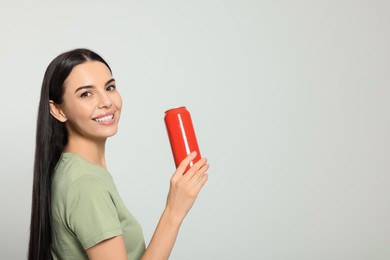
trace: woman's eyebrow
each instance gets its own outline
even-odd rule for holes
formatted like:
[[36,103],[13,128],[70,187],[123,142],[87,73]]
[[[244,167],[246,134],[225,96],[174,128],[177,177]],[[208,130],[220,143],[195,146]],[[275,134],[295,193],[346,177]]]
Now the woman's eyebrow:
[[74,93],[75,93],[81,90],[86,89],[90,89],[95,87],[91,85],[85,85],[87,86],[82,86],[77,88]]
[[[85,86],[81,86],[76,89],[74,93],[76,93],[81,90],[86,89],[96,88],[92,85],[87,85]],[[105,84],[105,86],[109,85],[110,83],[115,82],[115,79],[111,78],[113,79],[108,80]]]
[[106,86],[110,84],[111,82],[115,82],[115,79],[113,78],[109,80],[108,80],[105,85]]

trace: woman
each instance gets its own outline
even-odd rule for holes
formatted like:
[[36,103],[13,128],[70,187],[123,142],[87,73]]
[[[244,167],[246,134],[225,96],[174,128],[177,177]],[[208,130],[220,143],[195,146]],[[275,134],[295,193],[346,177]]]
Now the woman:
[[171,183],[166,205],[149,245],[145,247],[142,231],[138,223],[125,207],[117,191],[110,174],[106,169],[105,154],[106,139],[116,133],[121,112],[122,102],[109,66],[98,54],[86,49],[76,49],[60,55],[51,62],[46,71],[42,86],[38,117],[37,130],[29,251],[27,256],[31,259],[167,259],[174,245],[181,224],[208,178],[206,159],[201,159],[183,176],[185,168],[196,156],[195,151],[184,159],[171,178]]

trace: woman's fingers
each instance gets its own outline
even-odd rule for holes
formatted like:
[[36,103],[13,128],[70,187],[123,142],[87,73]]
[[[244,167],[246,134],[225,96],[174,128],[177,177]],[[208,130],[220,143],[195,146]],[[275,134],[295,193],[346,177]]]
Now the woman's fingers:
[[198,181],[199,178],[207,171],[208,167],[207,160],[206,158],[203,158],[200,160],[190,168],[190,169],[186,174],[187,176],[186,177],[188,181]]
[[196,156],[197,154],[197,152],[193,151],[195,152],[190,153],[179,165],[176,170],[175,175],[183,175],[185,170],[187,167]]
[[[203,158],[201,159],[197,162],[184,174],[184,170],[185,171],[187,167],[196,156],[198,154],[195,152],[193,152],[187,156],[180,164],[177,169],[174,175],[172,180],[175,182],[182,182],[184,183],[189,182],[189,185],[193,187],[197,186],[197,187],[201,188],[204,184],[203,182],[202,184],[203,179],[204,176],[209,167],[207,163],[207,159]],[[206,175],[204,182],[208,179]]]
[[207,160],[206,158],[203,158],[201,159],[193,165],[189,169],[183,176],[183,180],[188,181],[190,181],[199,170],[202,167],[206,164]]
[[202,174],[202,175],[198,181],[195,185],[195,191],[197,195],[203,187],[206,182],[208,179],[208,174],[206,173],[204,174]]
[[194,160],[196,156],[195,152],[189,155],[181,162],[171,180],[170,190],[168,194],[167,202],[167,206],[174,211],[176,215],[184,218],[192,206],[196,199],[200,191],[206,182],[208,178],[208,174],[206,172],[210,166],[207,163],[207,159],[203,158],[196,162],[183,176],[183,174],[190,162]]

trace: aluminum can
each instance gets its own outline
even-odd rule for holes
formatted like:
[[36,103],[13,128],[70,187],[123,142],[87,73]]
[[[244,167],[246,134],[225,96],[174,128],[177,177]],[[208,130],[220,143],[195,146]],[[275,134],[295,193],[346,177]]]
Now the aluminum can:
[[175,163],[177,168],[184,158],[192,152],[196,150],[197,155],[193,161],[189,164],[185,171],[186,173],[189,168],[193,166],[193,164],[200,160],[201,156],[195,132],[190,114],[186,107],[182,106],[182,107],[175,108],[165,111],[165,115],[164,119]]

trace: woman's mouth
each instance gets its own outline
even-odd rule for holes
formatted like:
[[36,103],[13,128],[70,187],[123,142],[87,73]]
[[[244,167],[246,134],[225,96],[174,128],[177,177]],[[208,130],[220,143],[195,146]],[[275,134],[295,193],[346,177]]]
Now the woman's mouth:
[[95,118],[93,120],[99,123],[103,123],[112,121],[114,117],[114,115],[108,115],[106,116]]

